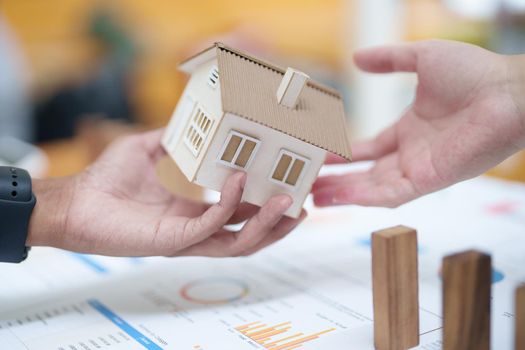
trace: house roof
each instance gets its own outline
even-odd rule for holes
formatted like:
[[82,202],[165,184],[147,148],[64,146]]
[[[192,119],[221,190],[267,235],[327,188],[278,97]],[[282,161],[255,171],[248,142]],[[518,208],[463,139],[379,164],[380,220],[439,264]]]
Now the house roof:
[[351,152],[348,131],[341,97],[338,92],[314,81],[310,80],[302,91],[297,106],[293,109],[280,105],[277,101],[276,93],[286,70],[220,43],[211,47],[183,62],[180,67],[183,71],[190,73],[202,63],[216,56],[218,62],[223,110],[279,131],[345,158],[351,161]]

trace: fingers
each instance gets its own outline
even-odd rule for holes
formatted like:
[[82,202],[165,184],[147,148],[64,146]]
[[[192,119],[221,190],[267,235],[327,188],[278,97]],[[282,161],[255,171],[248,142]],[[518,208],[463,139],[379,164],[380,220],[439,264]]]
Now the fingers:
[[368,72],[379,73],[402,72],[415,72],[417,68],[417,48],[416,44],[404,44],[400,45],[376,47],[359,50],[354,55],[354,60],[357,66],[361,69]]
[[314,203],[318,206],[328,206],[350,204],[355,204],[369,206],[396,207],[418,197],[423,194],[417,191],[412,181],[406,177],[406,172],[401,169],[399,163],[399,157],[395,152],[379,159],[372,168],[365,172],[356,172],[343,175],[322,177],[318,179],[312,191],[314,198]]
[[[359,142],[352,144],[352,161],[354,162],[358,161],[375,160],[396,150],[398,146],[397,137],[397,124],[394,124],[383,131],[375,138],[372,140]],[[348,163],[348,160],[332,153],[328,153],[325,160],[325,164],[341,164]]]
[[161,145],[161,139],[165,129],[161,128],[138,135],[140,141],[146,151],[155,162],[159,160],[163,156],[165,155],[165,151]]
[[351,172],[346,174],[340,175],[334,175],[322,176],[317,179],[314,183],[311,191],[312,193],[316,192],[325,187],[333,187],[333,186],[347,183],[351,183],[357,181],[362,181],[370,177],[370,174],[367,172]]
[[266,204],[261,208],[259,212],[248,221],[237,235],[235,242],[229,247],[229,255],[235,256],[240,255],[246,251],[254,247],[267,236],[272,233],[273,229],[282,218],[285,212],[291,205],[293,203],[292,198],[287,195],[280,195],[270,198]]
[[239,172],[230,176],[226,181],[222,189],[220,201],[207,209],[201,216],[187,220],[181,232],[177,232],[178,240],[176,244],[177,249],[183,249],[200,242],[223,228],[228,222],[239,206],[246,179],[246,173]]
[[338,155],[332,153],[328,153],[325,160],[325,164],[342,164],[350,162],[346,159]]
[[345,182],[333,183],[330,185],[326,185],[313,193],[315,205],[322,207],[340,205],[355,204],[365,206],[374,206],[394,208],[418,197],[418,194],[409,180],[405,178],[399,178],[384,182],[376,182],[370,179],[364,179],[360,181],[343,183]]
[[260,207],[257,206],[249,203],[241,203],[239,207],[227,223],[229,225],[242,223],[243,222],[254,216],[259,211]]
[[283,216],[292,203],[292,199],[286,195],[280,195],[271,198],[259,211],[258,213],[249,220],[239,232],[231,232],[223,230],[203,241],[177,253],[177,255],[191,256],[195,256],[199,255],[217,257],[238,256],[243,255],[256,249],[260,246],[269,245],[277,239],[285,235],[297,225],[301,219],[295,220]]
[[158,148],[163,135],[165,130],[165,128],[159,128],[161,129],[157,129],[146,132],[137,135],[135,136],[139,137],[142,143],[146,149],[150,150],[154,150]]
[[161,139],[164,132],[164,128],[151,131],[125,136],[120,138],[111,145],[114,147],[120,147],[132,152],[144,152],[155,162],[156,162],[165,155],[165,151],[161,146]]
[[398,146],[396,124],[394,124],[383,131],[375,138],[373,140],[356,143],[352,145],[353,162],[354,161],[376,160],[396,150]]
[[270,245],[280,240],[296,228],[307,216],[307,211],[303,210],[300,215],[297,219],[287,217],[283,217],[279,222],[274,228],[270,234],[266,236],[263,240],[253,247],[246,250],[241,255],[250,255],[269,246]]
[[156,162],[163,156],[165,155],[165,151],[161,146],[161,139],[164,132],[164,128],[160,128],[162,129],[158,129],[146,132],[136,134],[129,136],[123,138],[122,141],[129,142],[128,148],[135,146],[145,151],[149,156],[152,159]]

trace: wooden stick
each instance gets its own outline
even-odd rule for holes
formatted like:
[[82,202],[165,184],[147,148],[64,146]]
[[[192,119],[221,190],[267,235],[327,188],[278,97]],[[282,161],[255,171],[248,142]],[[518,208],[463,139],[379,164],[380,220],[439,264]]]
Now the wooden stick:
[[515,350],[525,350],[525,284],[524,284],[517,288],[516,292],[515,309]]
[[491,255],[472,250],[447,256],[443,260],[443,331],[443,350],[490,350],[490,308],[491,286]]
[[377,350],[401,350],[419,345],[419,317],[418,282],[417,234],[415,230],[404,226],[397,226],[372,233],[372,269],[373,291],[374,321],[374,343]]

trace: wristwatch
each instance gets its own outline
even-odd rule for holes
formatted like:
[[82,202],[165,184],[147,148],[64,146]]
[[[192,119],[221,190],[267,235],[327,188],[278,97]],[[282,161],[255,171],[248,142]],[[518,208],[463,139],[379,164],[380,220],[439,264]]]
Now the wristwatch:
[[6,262],[19,263],[27,258],[29,248],[26,245],[29,223],[33,209],[36,203],[36,199],[32,191],[31,177],[27,171],[19,168],[0,166],[0,262]]

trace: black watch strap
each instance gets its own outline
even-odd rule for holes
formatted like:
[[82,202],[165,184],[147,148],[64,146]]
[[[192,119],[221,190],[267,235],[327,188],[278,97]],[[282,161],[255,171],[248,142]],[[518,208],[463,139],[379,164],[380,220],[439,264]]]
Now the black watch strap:
[[0,166],[0,262],[10,262],[17,263],[23,261],[27,257],[28,249],[26,245],[29,223],[33,209],[36,203],[36,199],[32,192],[32,187],[31,178],[28,172],[22,169],[11,167]]

